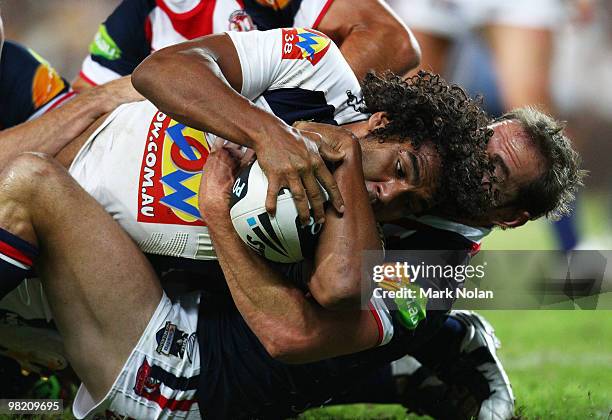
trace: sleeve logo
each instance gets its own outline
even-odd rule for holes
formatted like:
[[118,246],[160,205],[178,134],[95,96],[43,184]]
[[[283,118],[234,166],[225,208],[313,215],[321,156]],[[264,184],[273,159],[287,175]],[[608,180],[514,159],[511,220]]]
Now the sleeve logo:
[[56,71],[52,68],[50,64],[39,55],[32,50],[28,50],[32,55],[40,64],[35,73],[32,83],[32,101],[36,109],[39,108],[47,103],[54,98],[66,88],[64,81]]
[[296,29],[282,29],[283,43],[282,41],[282,59],[307,60],[314,66],[324,57],[331,44],[331,40],[323,34],[317,31],[310,29],[294,28]]
[[89,49],[91,54],[95,56],[99,56],[107,59],[113,61],[118,59],[121,57],[122,53],[120,49],[112,38],[109,34],[104,24],[101,24],[99,29],[90,45]]

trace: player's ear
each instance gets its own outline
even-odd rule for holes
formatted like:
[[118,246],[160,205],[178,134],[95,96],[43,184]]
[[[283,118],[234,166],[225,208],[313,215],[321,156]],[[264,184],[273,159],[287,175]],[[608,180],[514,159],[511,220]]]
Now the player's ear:
[[390,121],[386,112],[376,112],[376,113],[372,114],[368,121],[368,129],[370,132],[380,128],[384,128]]
[[513,212],[513,214],[507,214],[497,218],[498,220],[493,221],[493,224],[498,226],[503,229],[512,228],[516,228],[522,226],[526,223],[531,219],[529,212],[525,211],[520,211],[518,212]]

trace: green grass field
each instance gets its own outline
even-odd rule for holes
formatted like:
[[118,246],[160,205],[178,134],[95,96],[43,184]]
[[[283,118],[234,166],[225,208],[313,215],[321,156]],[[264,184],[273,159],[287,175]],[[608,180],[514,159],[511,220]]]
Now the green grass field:
[[[517,414],[523,419],[557,419],[561,420],[606,419],[612,418],[612,311],[487,311],[482,313],[492,322],[502,343],[502,348],[499,353],[509,375],[516,396]],[[340,406],[315,410],[305,413],[301,418],[308,419],[342,418],[347,419],[359,418],[376,419],[386,418],[401,419],[417,419],[422,417],[405,415],[401,406],[362,405]]]
[[[482,311],[495,328],[502,345],[499,355],[509,375],[516,396],[517,416],[522,419],[557,419],[561,420],[612,419],[612,311]],[[495,231],[485,240],[483,249],[534,250],[555,249],[554,235],[547,221],[537,221],[514,231]],[[583,197],[580,223],[582,231],[587,233],[587,244],[597,249],[612,249],[611,237],[610,196],[590,194]],[[418,419],[423,417],[405,414],[401,406],[369,405],[362,404],[313,410],[302,415],[303,419],[352,419],[356,418],[379,419],[385,418],[402,419]]]

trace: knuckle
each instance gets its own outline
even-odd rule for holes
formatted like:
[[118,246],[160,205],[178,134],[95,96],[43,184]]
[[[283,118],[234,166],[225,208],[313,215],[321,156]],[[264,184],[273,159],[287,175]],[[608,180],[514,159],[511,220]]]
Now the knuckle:
[[292,193],[294,200],[299,201],[304,201],[306,197],[304,193],[300,191]]
[[310,200],[315,202],[319,202],[323,200],[321,200],[322,195],[321,195],[320,191],[317,190],[310,193]]

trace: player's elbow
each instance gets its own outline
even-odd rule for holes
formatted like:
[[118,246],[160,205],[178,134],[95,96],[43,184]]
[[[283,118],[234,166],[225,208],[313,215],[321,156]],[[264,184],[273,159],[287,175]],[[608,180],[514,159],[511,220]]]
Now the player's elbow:
[[133,72],[132,71],[131,80],[132,84],[136,90],[145,96],[147,96],[147,92],[154,90],[154,86],[159,79],[159,75],[163,73],[167,64],[171,64],[168,60],[168,53],[163,49],[152,54],[139,64]]
[[327,309],[334,310],[351,309],[358,308],[361,302],[361,275],[359,262],[351,261],[349,257],[336,258],[336,263],[327,270],[317,270],[310,282],[310,291],[318,304]]
[[152,81],[153,68],[155,67],[155,63],[148,62],[145,60],[135,69],[131,75],[131,80],[132,84],[137,91],[142,94],[146,96],[147,88]]
[[311,357],[308,334],[302,328],[293,328],[289,326],[285,326],[280,334],[273,336],[269,336],[261,341],[268,354],[274,359],[285,364],[299,364],[311,361]]

